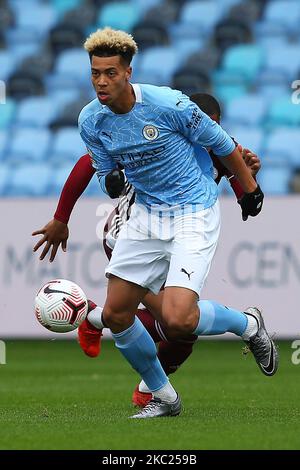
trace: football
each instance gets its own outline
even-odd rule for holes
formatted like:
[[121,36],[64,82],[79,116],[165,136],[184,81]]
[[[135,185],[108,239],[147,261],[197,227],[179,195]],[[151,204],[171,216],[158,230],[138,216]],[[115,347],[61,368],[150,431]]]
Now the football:
[[69,280],[61,279],[58,279],[47,282],[38,292],[35,299],[35,315],[40,324],[49,330],[54,332],[63,333],[69,332],[76,329],[84,320],[87,314],[88,308],[88,302],[85,294],[77,284]]

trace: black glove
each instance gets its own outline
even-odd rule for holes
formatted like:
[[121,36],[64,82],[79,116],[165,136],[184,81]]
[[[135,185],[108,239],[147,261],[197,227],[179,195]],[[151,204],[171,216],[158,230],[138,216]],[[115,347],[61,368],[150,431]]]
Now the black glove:
[[244,194],[241,199],[238,200],[239,205],[240,204],[242,212],[242,217],[243,221],[247,220],[248,216],[252,216],[253,217],[259,214],[262,208],[262,207],[264,196],[263,192],[261,190],[260,186],[258,185],[256,189],[253,192]]
[[117,169],[115,169],[106,175],[105,180],[105,186],[110,197],[113,198],[118,198],[121,194],[124,188],[125,184],[125,178],[124,174],[121,170]]

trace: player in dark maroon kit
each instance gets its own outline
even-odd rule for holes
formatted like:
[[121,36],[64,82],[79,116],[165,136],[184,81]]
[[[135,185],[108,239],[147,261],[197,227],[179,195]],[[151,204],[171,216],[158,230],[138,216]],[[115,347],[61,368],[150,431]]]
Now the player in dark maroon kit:
[[[78,160],[64,185],[54,217],[43,229],[33,232],[33,235],[42,234],[42,238],[34,247],[35,252],[46,242],[39,259],[43,259],[51,248],[50,261],[54,260],[60,243],[64,252],[66,250],[69,233],[67,225],[75,203],[87,187],[95,172],[90,157],[87,153]],[[147,294],[144,300],[145,309],[138,309],[137,315],[144,325],[158,346],[158,357],[167,375],[175,372],[178,368],[190,355],[197,336],[193,335],[174,341],[169,341],[163,327],[158,321],[161,299],[153,294]],[[126,182],[124,195],[120,197],[117,207],[111,214],[105,226],[103,241],[104,249],[109,259],[121,228],[130,216],[130,210],[135,198],[134,188]],[[99,355],[102,332],[93,326],[89,321],[85,320],[79,328],[79,340],[82,348],[88,356],[95,357]],[[218,184],[223,176],[227,178],[238,200],[243,196],[243,191],[238,181],[214,154],[210,151],[215,180]],[[190,97],[200,108],[214,120],[219,123],[221,115],[219,103],[209,94],[196,94]],[[241,156],[255,175],[260,169],[260,159],[248,149],[243,149],[239,146]],[[151,398],[151,394],[140,390],[138,385],[134,391],[132,400],[135,405],[144,407]],[[89,311],[98,307],[89,300]]]

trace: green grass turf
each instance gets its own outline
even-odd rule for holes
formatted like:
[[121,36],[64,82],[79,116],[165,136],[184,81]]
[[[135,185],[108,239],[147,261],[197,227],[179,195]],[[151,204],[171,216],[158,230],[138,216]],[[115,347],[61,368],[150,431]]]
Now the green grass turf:
[[148,420],[128,420],[134,409],[130,403],[131,394],[138,378],[109,340],[104,342],[101,356],[95,360],[85,357],[75,342],[63,341],[31,342],[7,341],[7,365],[0,365],[0,449],[9,449],[173,449],[300,449],[300,367],[291,363],[291,342],[280,343],[281,364],[277,375],[270,379],[262,375],[250,354],[242,356],[242,342],[225,342],[199,341],[187,363],[172,377],[172,382],[181,394],[185,409],[179,417]]

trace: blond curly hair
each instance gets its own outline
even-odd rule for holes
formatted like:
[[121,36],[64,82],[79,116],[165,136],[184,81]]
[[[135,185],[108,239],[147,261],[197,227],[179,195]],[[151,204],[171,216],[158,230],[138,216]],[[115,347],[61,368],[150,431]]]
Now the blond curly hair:
[[84,46],[91,58],[92,55],[107,56],[120,55],[128,64],[131,62],[132,58],[138,51],[138,47],[132,36],[132,35],[120,30],[115,30],[109,27],[105,27],[104,29],[99,29],[90,35],[86,40]]

